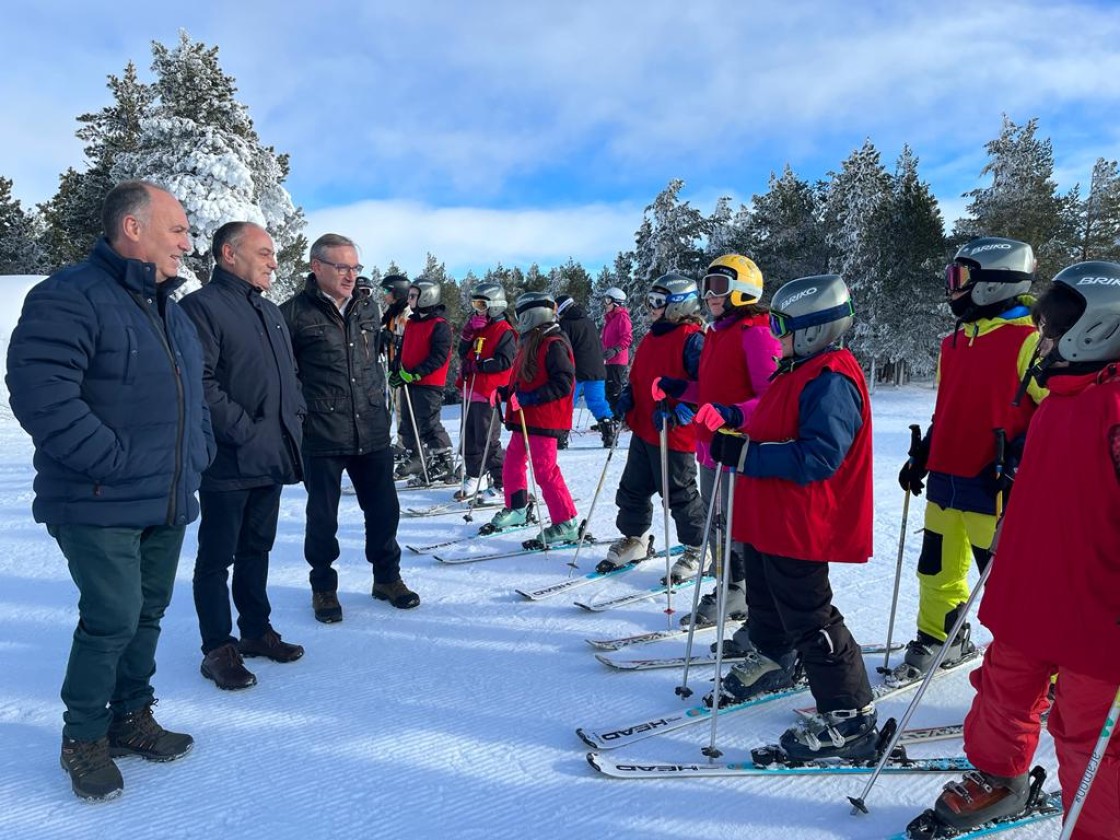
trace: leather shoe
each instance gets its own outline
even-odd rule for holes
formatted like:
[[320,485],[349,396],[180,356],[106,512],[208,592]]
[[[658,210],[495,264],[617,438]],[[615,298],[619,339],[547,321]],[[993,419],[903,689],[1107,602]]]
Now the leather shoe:
[[313,592],[312,604],[316,620],[323,623],[334,623],[341,622],[343,618],[342,609],[337,597],[337,593],[332,591]]
[[269,627],[260,639],[248,639],[242,638],[238,644],[239,651],[242,656],[249,657],[261,656],[280,663],[287,663],[297,660],[303,656],[304,648],[300,645],[283,642],[280,635],[273,628]]
[[396,581],[386,584],[373,583],[372,595],[375,599],[389,601],[396,609],[410,609],[419,605],[420,599],[418,595],[407,587],[399,577]]
[[256,676],[245,668],[242,657],[235,643],[231,642],[209,652],[204,658],[200,668],[202,675],[211,680],[222,690],[236,690],[243,689],[256,685]]

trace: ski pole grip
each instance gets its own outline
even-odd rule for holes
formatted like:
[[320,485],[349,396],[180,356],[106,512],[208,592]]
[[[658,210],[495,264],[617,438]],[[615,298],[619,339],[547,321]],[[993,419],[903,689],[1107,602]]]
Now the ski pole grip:
[[909,427],[911,435],[910,444],[908,454],[911,464],[913,464],[917,456],[921,446],[921,427],[917,424],[911,424]]

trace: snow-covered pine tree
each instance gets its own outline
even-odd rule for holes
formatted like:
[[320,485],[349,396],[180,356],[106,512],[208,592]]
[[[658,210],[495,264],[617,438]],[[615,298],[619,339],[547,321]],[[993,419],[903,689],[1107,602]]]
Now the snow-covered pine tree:
[[886,345],[880,323],[881,269],[877,228],[882,224],[891,193],[891,178],[881,164],[879,152],[869,139],[843,162],[839,173],[830,173],[824,208],[828,244],[831,255],[829,270],[841,275],[851,291],[856,314],[855,325],[848,339],[851,348],[871,370],[874,382],[876,364],[883,359]]
[[0,176],[0,274],[23,274],[34,275],[48,272],[50,268],[48,257],[42,245],[43,223],[35,213],[24,211],[19,200],[14,198],[11,193],[13,181]]
[[707,266],[702,242],[707,233],[707,221],[699,210],[679,198],[685,181],[674,178],[645,209],[641,226],[636,234],[635,269],[637,275],[645,284],[670,271],[678,271],[694,278]]
[[235,80],[223,72],[218,62],[218,48],[191,41],[186,31],[181,31],[178,42],[173,49],[154,41],[152,45],[155,98],[144,112],[135,149],[118,153],[110,172],[113,179],[144,178],[163,184],[182,202],[190,222],[194,249],[185,262],[196,274],[208,274],[210,261],[209,248],[215,230],[227,221],[242,220],[264,225],[276,243],[280,265],[270,297],[283,300],[295,291],[304,268],[301,257],[308,244],[302,234],[305,221],[283,185],[288,165],[286,158],[260,143],[245,105],[235,100]]
[[1038,259],[1038,279],[1035,286],[1038,291],[1063,267],[1070,261],[1073,232],[1070,228],[1070,196],[1059,196],[1053,176],[1054,165],[1051,140],[1037,138],[1038,118],[1032,118],[1022,125],[1016,125],[1005,113],[999,138],[986,143],[989,160],[981,171],[981,177],[991,175],[991,185],[965,193],[972,200],[967,208],[968,216],[958,221],[954,229],[954,244],[958,245],[977,236],[1005,236],[1031,244]]
[[1093,168],[1088,195],[1084,201],[1077,202],[1076,234],[1073,259],[1078,261],[1095,260],[1120,260],[1120,172],[1116,161],[1110,161],[1099,157]]
[[751,210],[746,222],[744,254],[754,260],[762,272],[765,284],[764,300],[784,283],[797,278],[826,272],[828,268],[828,247],[823,216],[823,190],[799,179],[787,164],[780,178],[771,172],[767,192],[753,197]]

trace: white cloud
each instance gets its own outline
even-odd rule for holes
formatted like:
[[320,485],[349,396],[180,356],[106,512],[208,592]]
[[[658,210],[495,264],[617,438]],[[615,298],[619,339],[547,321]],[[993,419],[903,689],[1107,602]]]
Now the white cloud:
[[310,242],[327,231],[348,236],[358,243],[364,264],[385,268],[391,260],[414,276],[425,264],[428,252],[434,255],[454,277],[462,277],[469,268],[479,272],[498,264],[526,267],[536,261],[544,270],[573,258],[590,271],[613,261],[617,252],[632,245],[634,232],[640,224],[642,207],[626,204],[594,204],[561,208],[502,210],[468,207],[434,207],[410,201],[364,201],[349,205],[309,213],[307,235]]

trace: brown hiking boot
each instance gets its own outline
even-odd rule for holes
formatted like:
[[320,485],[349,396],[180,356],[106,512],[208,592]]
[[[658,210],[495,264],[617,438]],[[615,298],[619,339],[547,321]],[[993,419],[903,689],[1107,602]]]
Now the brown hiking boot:
[[265,657],[279,663],[286,663],[296,661],[304,655],[304,648],[300,645],[283,642],[280,635],[270,626],[260,639],[250,639],[242,638],[238,644],[239,651],[243,657]]
[[1030,797],[1030,781],[1027,773],[1012,777],[1002,777],[976,770],[965,772],[961,781],[947,784],[935,804],[934,813],[947,824],[959,830],[968,830],[997,818],[1015,815],[1025,808]]
[[316,620],[323,623],[336,623],[342,621],[343,616],[342,609],[337,597],[337,593],[332,591],[325,592],[313,592],[312,604]]
[[123,790],[123,779],[116,765],[110,757],[108,739],[104,737],[94,741],[73,739],[63,736],[60,758],[61,767],[69,774],[74,794],[83,800],[98,801],[110,799],[120,795]]
[[410,590],[402,580],[398,578],[395,582],[384,584],[374,583],[372,589],[372,597],[379,600],[389,601],[396,609],[410,609],[420,605],[420,598],[416,593]]
[[109,753],[111,757],[139,756],[147,760],[161,762],[174,760],[181,757],[192,749],[194,742],[190,735],[171,732],[164,729],[155,719],[152,712],[154,701],[145,707],[113,720],[108,731]]
[[205,656],[200,668],[202,675],[208,679],[213,680],[221,690],[237,690],[247,688],[257,684],[256,676],[246,669],[236,644],[231,642],[211,651]]

